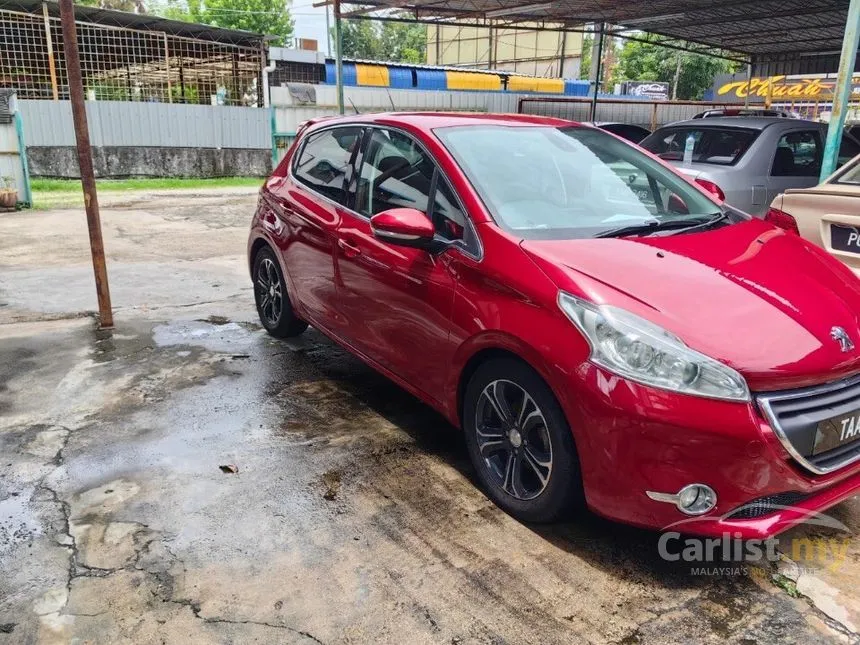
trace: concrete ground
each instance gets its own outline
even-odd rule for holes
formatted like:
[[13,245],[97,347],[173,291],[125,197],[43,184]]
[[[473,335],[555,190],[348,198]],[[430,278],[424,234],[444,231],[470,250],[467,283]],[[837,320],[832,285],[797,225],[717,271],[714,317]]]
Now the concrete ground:
[[257,326],[244,255],[247,227],[256,200],[252,191],[125,196],[102,209],[116,322],[113,332],[98,331],[90,314],[95,302],[84,217],[80,209],[0,215],[0,643],[621,643],[708,643],[859,642],[860,503],[854,499],[831,512],[850,533],[799,531],[798,538],[823,537],[845,546],[838,561],[785,561],[778,567],[751,567],[742,575],[691,575],[690,565],[665,562],[657,555],[657,533],[635,530],[585,515],[573,523],[551,527],[525,526],[502,514],[475,486],[460,435],[439,416],[312,330],[293,343],[272,340]]

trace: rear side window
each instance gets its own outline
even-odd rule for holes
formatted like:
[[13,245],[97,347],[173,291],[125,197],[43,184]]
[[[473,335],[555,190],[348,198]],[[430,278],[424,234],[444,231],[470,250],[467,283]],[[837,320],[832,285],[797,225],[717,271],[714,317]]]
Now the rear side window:
[[639,143],[642,147],[668,161],[683,161],[687,138],[692,135],[695,142],[692,159],[693,163],[705,163],[721,165],[733,165],[743,156],[758,135],[759,131],[743,128],[672,127],[659,130]]
[[361,129],[357,127],[347,127],[330,129],[309,136],[301,151],[293,170],[295,177],[301,182],[321,194],[343,205],[347,204],[347,191],[346,183],[349,177],[354,153],[360,141]]
[[819,131],[813,130],[788,132],[780,138],[775,152],[771,175],[779,176],[818,177],[821,167],[821,141]]

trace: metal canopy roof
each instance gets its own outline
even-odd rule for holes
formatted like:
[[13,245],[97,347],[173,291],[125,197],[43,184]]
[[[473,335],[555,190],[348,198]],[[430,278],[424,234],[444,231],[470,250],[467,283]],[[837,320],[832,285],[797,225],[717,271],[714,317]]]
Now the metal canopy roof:
[[555,0],[551,2],[536,2],[531,0],[371,0],[363,2],[342,1],[343,17],[371,16],[378,18],[392,15],[392,10],[409,13],[421,22],[470,22],[508,28],[522,22],[562,23],[568,29],[584,24],[604,22],[614,26],[613,35],[623,35],[631,30],[647,31],[674,40],[684,40],[757,58],[767,58],[774,55],[836,53],[840,50],[846,23],[849,0],[652,0],[648,1],[580,0]]
[[[266,36],[245,31],[220,28],[206,25],[167,19],[145,14],[138,14],[75,4],[75,16],[77,21],[88,22],[111,27],[163,32],[175,36],[234,45],[259,48]],[[42,0],[0,0],[0,10],[18,11],[42,16]],[[53,17],[59,17],[59,6],[55,0],[46,0],[49,14]]]

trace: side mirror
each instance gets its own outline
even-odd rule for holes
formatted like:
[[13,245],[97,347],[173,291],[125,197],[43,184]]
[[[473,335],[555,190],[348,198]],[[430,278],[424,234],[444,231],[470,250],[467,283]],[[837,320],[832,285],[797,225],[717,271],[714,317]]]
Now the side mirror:
[[396,208],[381,212],[371,217],[370,222],[374,237],[394,245],[431,250],[434,245],[434,238],[435,232],[433,224],[423,212],[412,208]]

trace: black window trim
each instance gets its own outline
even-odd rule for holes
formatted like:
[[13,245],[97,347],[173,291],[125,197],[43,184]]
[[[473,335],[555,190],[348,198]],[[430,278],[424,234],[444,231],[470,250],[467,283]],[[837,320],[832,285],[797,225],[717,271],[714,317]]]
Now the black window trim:
[[[303,134],[300,146],[288,167],[288,176],[318,197],[334,205],[344,209],[351,215],[368,222],[370,218],[356,211],[354,207],[354,181],[360,175],[361,165],[356,167],[355,162],[360,159],[360,164],[363,164],[363,158],[367,143],[370,138],[370,131],[374,129],[385,130],[395,130],[412,140],[433,163],[435,169],[432,188],[432,192],[428,197],[429,216],[432,222],[432,208],[435,208],[435,192],[437,185],[437,175],[441,175],[448,185],[463,215],[475,244],[471,246],[464,240],[444,240],[450,248],[456,249],[477,262],[483,261],[483,245],[472,218],[437,159],[427,149],[425,145],[410,132],[395,125],[356,122],[329,124]],[[345,188],[347,203],[343,204],[316,190],[297,176],[295,169],[309,140],[318,134],[331,130],[357,127],[360,131],[360,143],[353,152]]]

